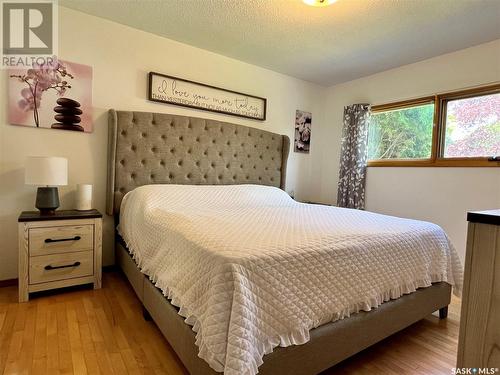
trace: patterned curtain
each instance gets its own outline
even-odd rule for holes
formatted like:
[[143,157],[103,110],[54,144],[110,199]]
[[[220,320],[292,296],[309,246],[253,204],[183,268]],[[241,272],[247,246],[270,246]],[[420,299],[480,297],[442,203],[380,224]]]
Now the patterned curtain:
[[358,209],[364,209],[365,199],[366,164],[367,154],[368,125],[370,116],[370,105],[366,104],[354,104],[344,108],[342,143],[340,162],[340,166],[337,201],[337,206]]

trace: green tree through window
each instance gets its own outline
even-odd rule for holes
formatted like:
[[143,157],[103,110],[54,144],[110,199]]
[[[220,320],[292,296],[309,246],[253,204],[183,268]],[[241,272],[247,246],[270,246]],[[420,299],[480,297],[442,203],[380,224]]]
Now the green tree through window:
[[433,103],[399,109],[376,112],[372,114],[369,128],[368,145],[368,159],[427,159],[431,158],[433,125],[434,107]]

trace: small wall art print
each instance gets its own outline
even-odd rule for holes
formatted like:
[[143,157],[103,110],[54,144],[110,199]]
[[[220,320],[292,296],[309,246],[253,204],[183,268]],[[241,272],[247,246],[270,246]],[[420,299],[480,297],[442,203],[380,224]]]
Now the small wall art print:
[[12,69],[8,71],[9,78],[8,120],[10,124],[40,128],[58,129],[85,132],[93,132],[92,113],[92,82],[93,72],[91,66],[71,62],[55,58],[42,65],[35,64],[29,69]]
[[311,130],[312,120],[312,114],[309,112],[298,110],[296,110],[295,128],[294,151],[302,153],[309,153],[310,149]]

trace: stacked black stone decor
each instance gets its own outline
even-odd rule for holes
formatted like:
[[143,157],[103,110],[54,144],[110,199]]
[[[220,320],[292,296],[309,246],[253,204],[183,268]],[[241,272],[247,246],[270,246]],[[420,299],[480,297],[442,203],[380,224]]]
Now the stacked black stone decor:
[[67,98],[60,98],[55,102],[59,105],[54,108],[54,110],[56,113],[55,117],[54,117],[57,123],[52,124],[51,128],[56,129],[70,130],[77,131],[84,131],[84,128],[80,125],[78,125],[81,121],[80,115],[82,114],[82,110],[80,108],[80,103],[74,100]]

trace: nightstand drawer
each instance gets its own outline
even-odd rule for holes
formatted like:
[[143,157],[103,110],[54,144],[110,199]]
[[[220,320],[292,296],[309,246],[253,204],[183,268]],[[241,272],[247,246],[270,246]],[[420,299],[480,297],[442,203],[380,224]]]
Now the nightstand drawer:
[[29,229],[29,256],[38,256],[50,254],[57,254],[70,252],[92,250],[93,248],[93,225],[80,225],[76,226],[60,226],[37,228]]
[[29,283],[32,284],[61,280],[93,275],[94,263],[93,251],[83,251],[64,254],[48,255],[33,257],[29,258]]

